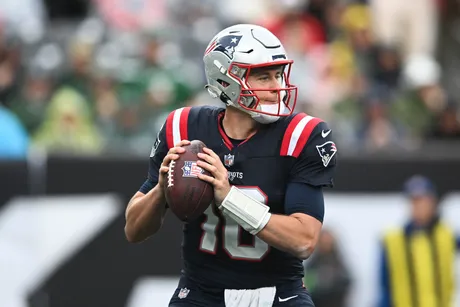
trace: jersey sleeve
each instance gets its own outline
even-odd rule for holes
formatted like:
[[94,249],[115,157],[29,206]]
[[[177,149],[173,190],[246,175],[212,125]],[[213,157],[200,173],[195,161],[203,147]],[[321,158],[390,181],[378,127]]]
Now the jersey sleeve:
[[318,187],[333,187],[333,177],[335,172],[337,155],[337,148],[333,139],[333,133],[327,124],[320,119],[309,116],[305,114],[299,114],[290,123],[283,139],[284,151],[282,146],[282,154],[291,156],[296,159],[290,171],[290,177],[289,182],[303,183]]
[[149,167],[146,181],[144,183],[139,190],[141,192],[145,194],[149,192],[158,182],[159,174],[159,169],[164,158],[169,150],[166,139],[166,133],[165,124],[158,133],[153,145],[150,155],[149,162]]
[[140,192],[147,193],[158,183],[159,173],[159,169],[165,156],[171,148],[182,140],[188,139],[188,117],[191,108],[187,107],[178,109],[170,113],[167,118],[161,129],[158,133],[150,154],[148,176],[146,180],[139,190]]

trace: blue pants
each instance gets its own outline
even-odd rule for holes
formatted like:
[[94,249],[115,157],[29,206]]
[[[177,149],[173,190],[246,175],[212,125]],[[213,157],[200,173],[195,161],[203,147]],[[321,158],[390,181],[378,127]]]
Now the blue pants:
[[[224,291],[213,290],[209,291],[204,288],[193,286],[195,285],[186,283],[178,287],[173,295],[168,307],[225,307],[224,296]],[[314,304],[307,290],[303,286],[301,282],[295,282],[289,284],[278,286],[273,305],[273,307],[314,307]]]

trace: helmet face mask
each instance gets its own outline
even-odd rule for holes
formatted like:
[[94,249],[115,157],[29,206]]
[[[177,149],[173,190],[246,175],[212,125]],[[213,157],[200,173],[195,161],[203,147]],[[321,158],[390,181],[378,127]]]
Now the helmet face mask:
[[[255,25],[249,25],[243,24],[230,27],[222,31],[213,38],[207,48],[204,55],[205,71],[208,82],[207,89],[213,97],[219,97],[227,106],[231,106],[249,114],[255,120],[261,123],[270,123],[276,121],[282,116],[287,116],[293,113],[297,98],[297,87],[291,84],[289,80],[293,61],[288,59],[279,39],[265,28]],[[272,71],[277,69],[280,74],[280,86],[251,86],[247,80],[254,73],[262,71]],[[269,103],[263,99],[266,95],[271,96]]]
[[[238,105],[244,110],[252,112],[257,112],[261,114],[272,116],[288,116],[294,111],[297,95],[297,87],[286,82],[289,78],[293,60],[286,60],[267,64],[252,65],[248,64],[234,63],[231,64],[229,70],[229,75],[235,79],[241,86],[241,92],[237,101]],[[258,70],[275,70],[280,68],[282,67],[280,86],[275,88],[259,87],[255,87],[250,85],[247,77]],[[264,104],[258,94],[265,92],[276,93],[277,97],[277,104]],[[244,71],[244,75],[234,73],[234,72]]]

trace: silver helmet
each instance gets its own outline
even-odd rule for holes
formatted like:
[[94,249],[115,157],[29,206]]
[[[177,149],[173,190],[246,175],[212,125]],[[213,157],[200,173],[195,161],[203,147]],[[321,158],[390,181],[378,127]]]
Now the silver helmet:
[[[239,24],[227,28],[218,33],[211,41],[205,51],[203,58],[207,83],[206,87],[211,96],[221,99],[225,104],[239,109],[251,115],[253,119],[263,124],[275,122],[282,116],[287,116],[293,113],[297,98],[297,87],[290,84],[289,78],[293,61],[288,59],[285,50],[278,38],[268,30],[260,26],[249,24]],[[283,67],[283,74],[279,88],[262,89],[250,87],[246,80],[252,69],[264,68],[269,66]],[[278,95],[278,105],[268,105],[260,104],[260,100],[256,93],[262,91],[276,91]]]

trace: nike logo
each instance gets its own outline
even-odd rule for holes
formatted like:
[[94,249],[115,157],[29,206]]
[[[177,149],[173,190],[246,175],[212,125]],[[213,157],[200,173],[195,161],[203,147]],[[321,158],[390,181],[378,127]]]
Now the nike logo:
[[321,134],[323,138],[326,138],[331,132],[331,130],[325,131],[323,130]]
[[297,295],[289,297],[282,299],[284,298],[278,297],[280,303],[281,302],[285,302],[295,298],[299,296]]

